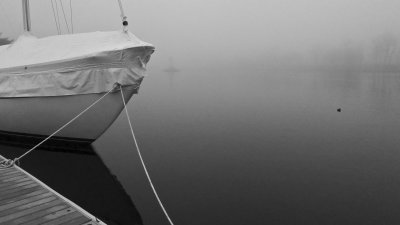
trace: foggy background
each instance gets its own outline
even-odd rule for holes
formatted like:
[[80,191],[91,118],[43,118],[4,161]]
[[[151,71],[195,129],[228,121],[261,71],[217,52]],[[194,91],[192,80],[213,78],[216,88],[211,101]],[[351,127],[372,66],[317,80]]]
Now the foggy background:
[[[128,18],[130,31],[143,40],[155,44],[157,52],[153,56],[149,69],[162,69],[168,66],[170,57],[172,57],[176,66],[181,69],[195,68],[208,69],[225,67],[226,69],[271,68],[316,67],[326,69],[339,65],[351,70],[362,65],[364,70],[369,70],[367,65],[376,64],[393,64],[399,62],[398,48],[400,33],[398,15],[400,15],[400,2],[395,0],[298,0],[294,1],[276,0],[189,0],[156,0],[150,1],[137,0],[133,1],[122,1]],[[75,33],[80,32],[116,30],[121,28],[120,14],[117,1],[111,0],[88,0],[82,1],[72,0],[72,8]],[[40,37],[57,34],[50,0],[30,0],[33,34]],[[16,38],[22,31],[21,1],[9,0],[0,0],[0,31],[3,37]],[[63,0],[66,18],[70,18],[69,0]],[[61,14],[60,21],[65,34],[67,29]]]
[[[400,1],[390,0],[183,0],[122,0],[129,23],[129,30],[143,40],[155,45],[156,49],[148,65],[149,75],[143,83],[138,97],[128,105],[149,172],[162,199],[176,224],[316,224],[399,224],[400,190],[400,154],[398,150],[400,127],[400,75],[400,28],[399,23]],[[125,117],[122,113],[108,131],[94,143],[96,150],[112,173],[116,175],[138,208],[145,224],[168,224],[151,191],[132,145]],[[116,0],[71,0],[75,32],[122,30],[119,8]],[[14,39],[22,32],[21,5],[20,0],[0,0],[0,37]],[[30,0],[33,34],[40,37],[57,34],[50,0]],[[63,0],[67,20],[70,15],[69,0]],[[180,73],[165,71],[171,66],[170,58]],[[65,23],[61,14],[62,33],[66,33]]]

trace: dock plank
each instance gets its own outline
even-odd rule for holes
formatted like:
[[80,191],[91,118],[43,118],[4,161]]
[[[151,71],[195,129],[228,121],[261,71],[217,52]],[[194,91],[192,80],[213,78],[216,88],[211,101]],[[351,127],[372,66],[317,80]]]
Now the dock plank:
[[29,189],[39,186],[39,184],[35,183],[31,183],[33,184],[29,184],[24,186],[13,188],[15,189],[8,190],[1,192],[0,193],[0,198],[2,198],[2,196],[7,196],[5,195],[9,194],[25,190],[25,189]]
[[30,181],[31,179],[30,180],[27,176],[26,178],[23,178],[19,180],[17,180],[10,182],[4,183],[0,183],[0,188],[8,186],[14,184],[26,181]]
[[8,177],[3,178],[2,182],[3,180],[3,184],[4,183],[20,179],[26,178],[26,176],[24,175],[18,175],[20,176]]
[[20,171],[16,170],[9,170],[9,171],[1,173],[0,174],[1,176],[5,176],[10,174],[21,173]]
[[90,222],[90,220],[88,220],[88,218],[82,216],[80,217],[79,217],[64,223],[61,225],[80,225],[84,224],[88,222]]
[[53,221],[53,224],[55,220],[59,218],[72,213],[76,213],[76,210],[71,207],[67,208],[65,208],[61,210],[59,210],[50,214],[45,215],[34,220],[32,220],[26,223],[23,224],[25,225],[29,225],[42,224],[46,222],[50,222]]
[[12,174],[8,174],[2,177],[2,178],[3,183],[6,183],[10,181],[15,180],[14,178],[21,177],[26,177],[24,174],[20,173],[14,173]]
[[8,178],[11,178],[21,176],[26,176],[22,173],[20,172],[17,172],[13,173],[8,173],[3,176],[2,176],[4,181],[7,181]]
[[23,210],[18,210],[16,211],[12,210],[8,210],[2,212],[4,213],[1,213],[5,215],[0,215],[0,224],[7,221],[18,218],[22,216],[27,215],[31,213],[37,212],[55,205],[62,203],[62,201],[60,200],[56,200],[51,202],[50,202],[40,205],[36,207],[30,208]]
[[[69,200],[59,194],[19,167],[14,166],[10,168],[0,169],[0,224],[7,224],[12,225],[16,224],[33,225],[45,224],[50,225],[56,225],[60,224],[71,225],[81,225],[86,224],[101,225],[105,224]],[[2,156],[0,156],[0,160],[3,160]]]
[[1,211],[15,207],[39,200],[44,199],[42,198],[48,197],[52,195],[50,192],[49,192],[42,194],[27,198],[17,201],[7,204],[1,205],[0,207],[0,211]]
[[5,199],[2,199],[0,202],[0,206],[2,205],[11,203],[17,201],[34,196],[45,193],[49,192],[48,191],[43,189],[41,189],[36,191],[25,193],[27,194],[16,195],[18,196],[13,196],[9,198]]
[[32,188],[21,190],[19,191],[6,194],[7,195],[0,196],[0,199],[1,201],[10,199],[11,198],[16,198],[14,197],[26,194],[40,190],[41,190],[40,186],[37,186]]
[[20,224],[24,223],[26,225],[27,222],[34,224],[40,224],[40,220],[39,223],[34,221],[36,220],[46,216],[47,215],[51,214],[69,207],[69,206],[65,204],[60,204],[62,205],[57,205],[47,209],[43,210],[39,212],[27,215],[14,220],[9,223],[10,224]]
[[[12,171],[18,171],[13,167],[9,168],[2,169],[0,170],[0,174],[6,173]],[[1,158],[0,160],[1,162]]]
[[0,182],[1,187],[3,187],[14,184],[15,183],[24,182],[22,181],[32,180],[27,177],[21,177],[23,178],[12,180],[13,181],[4,182]]
[[8,190],[13,189],[17,187],[20,187],[32,184],[35,182],[31,180],[27,180],[29,181],[19,182],[13,183],[7,186],[0,187],[0,193],[1,193]]
[[45,223],[42,223],[42,225],[57,225],[62,224],[69,221],[73,220],[77,218],[83,217],[81,213],[77,212],[73,212],[68,214],[67,214],[63,216],[57,218],[53,220],[51,220]]

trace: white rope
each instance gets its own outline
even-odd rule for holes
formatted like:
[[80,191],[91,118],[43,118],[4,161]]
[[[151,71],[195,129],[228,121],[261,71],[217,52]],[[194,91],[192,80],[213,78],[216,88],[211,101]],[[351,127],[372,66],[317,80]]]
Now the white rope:
[[150,185],[156,198],[166,217],[171,225],[174,225],[168,214],[159,197],[156,191],[148,172],[143,159],[133,130],[129,114],[127,109],[125,100],[122,88],[122,86],[120,86],[120,90],[122,99],[124,106],[125,111],[128,121],[131,132],[136,148],[137,151],[141,162]]
[[[74,121],[91,108],[99,102],[111,92],[116,88],[112,88],[111,90],[106,93],[101,97],[94,102],[89,106],[78,114],[72,119],[54,132],[46,138],[29,150],[17,158],[14,159],[14,162],[17,162],[22,158],[34,150],[38,147],[56,134],[60,131],[66,127]],[[1,165],[1,161],[0,163]]]
[[4,170],[10,168],[14,166],[14,161],[9,159],[7,159],[0,162],[0,170]]

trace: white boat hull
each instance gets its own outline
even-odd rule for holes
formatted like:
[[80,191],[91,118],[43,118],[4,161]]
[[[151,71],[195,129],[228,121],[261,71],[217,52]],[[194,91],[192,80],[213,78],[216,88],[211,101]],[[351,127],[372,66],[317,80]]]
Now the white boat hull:
[[[65,96],[43,97],[0,98],[0,133],[14,134],[20,136],[44,137],[51,134],[70,120],[106,93],[99,93],[97,94],[86,94]],[[55,135],[55,139],[68,140],[91,143],[104,133],[119,115],[123,109],[123,104],[120,91],[116,91],[109,94],[88,111],[64,129]],[[125,86],[123,89],[126,103],[137,90],[132,86]]]

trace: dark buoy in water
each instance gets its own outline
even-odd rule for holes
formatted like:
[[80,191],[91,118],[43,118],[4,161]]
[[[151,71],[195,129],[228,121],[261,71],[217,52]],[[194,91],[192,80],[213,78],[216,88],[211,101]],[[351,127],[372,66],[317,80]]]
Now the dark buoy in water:
[[342,110],[343,109],[339,108],[338,107],[337,112],[341,112]]

